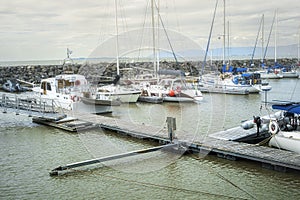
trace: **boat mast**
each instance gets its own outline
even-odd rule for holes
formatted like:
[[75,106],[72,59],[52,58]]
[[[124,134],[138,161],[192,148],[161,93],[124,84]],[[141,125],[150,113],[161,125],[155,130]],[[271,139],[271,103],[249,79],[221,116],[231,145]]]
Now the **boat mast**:
[[118,31],[119,33],[118,28],[118,11],[117,0],[115,0],[115,18],[116,34],[116,53],[117,55],[116,57],[117,61],[116,59],[117,64],[116,62],[117,66],[117,75],[120,75],[119,64],[119,42]]
[[[206,61],[209,48],[211,39],[211,37],[213,29],[214,22],[215,20],[216,12],[218,4],[218,0],[216,0],[216,2],[214,12],[212,21],[210,29],[210,31],[209,35],[206,49],[203,63],[202,64],[201,76],[202,76],[204,72],[204,68],[206,64]],[[212,55],[211,56],[211,63],[212,61]],[[212,54],[212,50],[211,53]]]
[[300,28],[299,26],[298,39],[298,64],[300,64]]
[[260,33],[261,31],[263,19],[263,14],[260,21],[260,23],[258,31],[256,38],[255,44],[252,55],[251,60],[251,66],[253,63],[253,61],[257,45],[259,38]]
[[223,18],[224,22],[223,20],[224,25],[223,30],[223,65],[225,65],[225,50],[226,36],[226,13],[225,4],[225,0],[223,0],[224,4],[224,8],[222,9],[224,9],[223,13],[224,11],[223,16],[224,14]]
[[231,61],[229,56],[230,54],[230,33],[229,30],[230,32],[229,28],[230,30],[229,21],[227,21],[227,55],[229,66],[231,63]]
[[155,76],[157,77],[158,71],[157,72],[156,57],[156,45],[155,30],[155,26],[154,11],[154,0],[151,0],[151,4],[152,18],[152,30],[153,46],[153,63]]
[[264,61],[264,15],[263,13],[262,20],[262,26],[261,30],[262,28],[261,35],[261,42],[262,40],[261,46],[262,44],[261,51],[261,65],[263,65]]
[[160,37],[159,32],[159,24],[161,23],[159,23],[160,7],[160,1],[158,0],[157,13],[157,44],[156,46],[158,47],[158,51],[156,53],[157,55],[156,56],[157,70],[158,72],[160,67],[159,63],[160,65],[159,59],[160,59],[159,55],[160,57],[159,52],[159,35]]
[[[271,36],[273,29],[273,28],[275,21],[276,16],[276,12],[275,11],[274,15],[271,27],[268,38],[267,43],[265,49],[263,60],[265,59],[267,52]],[[275,50],[276,48],[276,41],[275,43]],[[276,61],[276,54],[275,56],[275,63]],[[276,34],[275,36],[275,41],[276,39]]]
[[276,10],[275,13],[275,21],[276,19],[275,24],[275,37],[274,41],[275,39],[274,43],[275,47],[274,48],[274,52],[275,60],[274,61],[276,66],[277,60],[277,35],[278,21],[278,10]]

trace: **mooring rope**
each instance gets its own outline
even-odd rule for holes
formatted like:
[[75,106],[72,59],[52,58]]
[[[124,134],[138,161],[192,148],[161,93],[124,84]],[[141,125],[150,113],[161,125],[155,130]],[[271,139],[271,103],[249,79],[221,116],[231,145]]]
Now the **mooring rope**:
[[[209,168],[207,168],[207,170],[217,175],[218,177],[227,182],[241,191],[249,195],[251,198],[256,199],[257,199],[256,197],[251,194],[247,191],[237,185],[231,181],[229,180],[225,177],[219,173],[214,171]],[[197,160],[201,160],[199,158],[191,154],[191,157]]]

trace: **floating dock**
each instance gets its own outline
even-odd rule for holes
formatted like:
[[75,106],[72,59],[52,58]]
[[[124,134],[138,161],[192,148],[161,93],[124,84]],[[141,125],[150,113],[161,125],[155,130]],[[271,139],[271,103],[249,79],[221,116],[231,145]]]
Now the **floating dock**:
[[[208,136],[203,139],[188,138],[185,133],[178,130],[176,133],[177,143],[183,146],[190,152],[202,154],[203,152],[206,154],[214,154],[220,157],[231,160],[237,160],[241,159],[254,161],[262,164],[262,167],[278,171],[285,172],[291,170],[300,171],[300,155],[296,153],[255,144],[251,144],[229,140],[225,137],[224,139],[216,138],[216,134],[221,136],[222,132],[215,134],[215,138]],[[123,120],[101,116],[97,115],[97,116],[90,114],[81,114],[84,120],[91,121],[100,128],[118,133],[119,134],[125,135],[136,138],[154,141],[160,144],[168,144],[171,142],[168,128],[160,128],[144,125],[133,125]],[[241,138],[245,138],[245,134],[241,134],[236,130],[244,130],[241,128],[232,128],[222,133],[225,135],[236,135],[239,133]],[[252,130],[252,132],[246,131],[250,136],[257,133]],[[238,140],[238,136],[231,136],[236,140]]]
[[[195,153],[215,154],[220,157],[231,160],[244,159],[261,163],[263,167],[284,172],[290,170],[295,170],[300,171],[300,154],[287,151],[254,144],[250,144],[238,141],[248,136],[255,134],[255,130],[247,131],[242,128],[238,127],[210,135],[200,139],[195,138],[179,130],[176,130],[176,126],[170,128],[169,126],[175,120],[171,118],[168,127],[163,128],[150,126],[143,124],[131,124],[130,122],[119,119],[84,113],[81,113],[74,116],[80,116],[80,119],[73,117],[67,117],[65,115],[72,116],[72,113],[60,114],[53,112],[46,112],[37,111],[34,115],[33,122],[58,128],[68,131],[74,131],[85,130],[93,128],[99,128],[112,131],[114,132],[132,137],[154,141],[160,144],[165,145],[172,142],[170,138],[174,138],[174,135],[169,136],[176,133],[177,144],[181,145],[187,149],[187,151]],[[22,109],[12,106],[8,108],[3,105],[6,104],[2,97],[2,107],[7,110],[4,111],[16,112],[33,113],[33,111],[31,110]],[[99,162],[102,160],[99,157]]]

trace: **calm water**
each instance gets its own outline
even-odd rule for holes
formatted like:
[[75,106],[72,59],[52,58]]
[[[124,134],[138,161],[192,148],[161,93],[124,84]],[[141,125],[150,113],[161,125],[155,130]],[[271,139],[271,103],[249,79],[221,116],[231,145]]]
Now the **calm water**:
[[[199,157],[195,155],[191,156],[179,156],[164,152],[156,152],[97,165],[56,177],[50,177],[48,173],[52,169],[61,165],[108,155],[155,146],[157,144],[130,138],[99,130],[75,133],[71,133],[39,125],[33,124],[29,117],[11,114],[0,113],[0,147],[1,151],[0,166],[1,171],[0,186],[0,199],[7,199],[233,199],[300,199],[300,173],[284,173],[263,169],[259,164],[246,161],[230,161],[212,156]],[[241,120],[251,119],[253,115],[267,114],[267,111],[263,108],[260,112],[261,102],[265,98],[264,94],[244,96],[206,94],[204,101],[199,104],[181,104],[165,103],[161,105],[145,104],[140,103],[115,107],[113,113],[107,116],[129,120],[132,125],[139,124],[150,124],[164,128],[167,115],[177,118],[177,128],[194,137],[204,137],[213,132],[240,125]],[[300,100],[300,85],[298,79],[285,79],[277,81],[269,81],[273,88],[268,94],[268,99],[295,100]]]

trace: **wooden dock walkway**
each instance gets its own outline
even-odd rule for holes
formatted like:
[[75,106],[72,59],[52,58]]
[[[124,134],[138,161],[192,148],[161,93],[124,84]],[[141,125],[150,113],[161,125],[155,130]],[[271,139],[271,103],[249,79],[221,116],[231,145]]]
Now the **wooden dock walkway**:
[[[80,113],[66,112],[60,113],[53,109],[53,105],[47,105],[37,99],[33,99],[13,97],[8,97],[3,94],[0,98],[0,106],[3,110],[3,113],[10,112],[15,112],[18,114],[24,114],[33,117],[33,122],[50,126],[68,131],[80,131],[95,128],[101,128],[132,137],[154,141],[160,144],[168,144],[171,142],[168,134],[170,133],[169,127],[156,127],[143,124],[134,124],[128,121],[104,116],[85,113]],[[262,163],[263,167],[280,171],[285,171],[290,169],[300,171],[300,154],[283,150],[253,144],[249,144],[237,141],[249,135],[253,135],[255,133],[238,127],[233,128],[200,138],[195,137],[196,133],[189,133],[178,130],[175,131],[178,143],[194,153],[199,153],[206,152],[209,154],[215,154],[221,157],[232,160],[244,159]]]
[[[241,142],[219,139],[208,136],[201,138],[197,138],[179,130],[175,130],[178,143],[194,153],[208,152],[206,154],[215,154],[220,157],[231,160],[237,160],[242,159],[249,160],[261,163],[263,167],[279,171],[295,170],[300,171],[300,154],[283,150],[272,148],[265,146],[261,146],[254,144],[249,144]],[[83,118],[79,121],[92,122],[94,127],[103,129],[113,131],[119,134],[126,135],[136,138],[154,141],[160,144],[166,144],[170,143],[167,127],[160,128],[142,124],[133,124],[127,121],[118,119],[85,113],[79,115]],[[42,124],[53,126],[53,124],[45,121]],[[57,128],[63,128],[63,123],[59,123],[61,126]],[[42,121],[36,121],[35,122],[39,123]],[[68,131],[68,128],[64,129]]]

